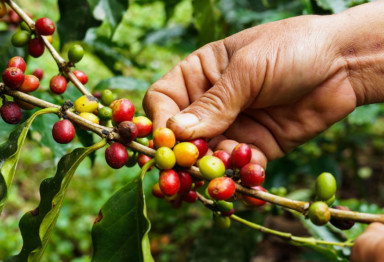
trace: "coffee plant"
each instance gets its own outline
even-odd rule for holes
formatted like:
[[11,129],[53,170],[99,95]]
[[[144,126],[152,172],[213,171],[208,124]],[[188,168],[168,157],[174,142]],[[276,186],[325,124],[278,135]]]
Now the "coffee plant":
[[[127,61],[121,54],[127,52],[141,52],[130,46],[113,41],[115,33],[124,21],[124,12],[133,5],[137,7],[161,2],[165,11],[165,24],[169,21],[182,3],[175,1],[115,1],[57,0],[61,18],[56,25],[51,17],[34,17],[21,5],[26,1],[0,0],[0,16],[7,29],[0,37],[7,39],[2,45],[2,82],[0,86],[1,112],[0,176],[0,212],[7,209],[7,200],[12,199],[13,181],[17,180],[19,159],[31,153],[25,149],[26,140],[36,141],[30,145],[49,147],[57,167],[54,175],[42,181],[39,188],[40,198],[37,208],[25,212],[18,223],[23,243],[19,251],[0,253],[0,259],[7,261],[42,261],[51,240],[55,242],[55,227],[64,228],[60,224],[60,213],[66,212],[64,208],[71,182],[83,160],[90,158],[93,166],[104,160],[113,170],[124,170],[130,174],[104,204],[97,207],[91,232],[93,251],[87,261],[153,261],[157,242],[151,240],[151,206],[147,202],[154,202],[154,197],[160,199],[159,206],[164,207],[164,203],[182,213],[182,206],[191,205],[198,209],[207,209],[215,228],[209,236],[200,240],[208,254],[201,254],[203,248],[191,255],[188,259],[206,261],[211,256],[220,261],[225,257],[233,261],[250,259],[249,255],[237,256],[243,236],[252,240],[242,245],[256,244],[254,236],[259,232],[276,236],[294,245],[312,248],[330,260],[347,261],[353,241],[364,228],[364,224],[384,221],[381,208],[357,202],[350,203],[337,197],[337,185],[340,181],[340,173],[331,157],[323,157],[321,161],[311,162],[321,167],[314,169],[318,178],[312,177],[313,189],[295,190],[289,193],[278,180],[289,183],[281,172],[309,173],[293,166],[289,157],[271,164],[268,170],[250,162],[252,151],[247,144],[238,144],[231,153],[219,150],[207,156],[208,144],[205,138],[178,142],[172,130],[166,128],[152,129],[152,122],[137,107],[131,97],[121,95],[114,86],[131,91],[135,85],[149,87],[141,81],[119,76],[105,79],[96,85],[86,71],[77,68],[90,53],[99,57],[113,74],[122,75],[124,66],[133,65],[136,69],[144,66],[137,57]],[[139,40],[148,44],[169,45],[177,39],[186,47],[190,29],[196,37],[196,47],[253,25],[304,13],[327,13],[338,12],[364,1],[261,1],[257,3],[227,0],[216,1],[195,0],[183,2],[193,8],[194,28],[166,27],[157,31],[148,28]],[[260,218],[267,213],[294,218],[304,224],[312,236],[300,236],[268,227]],[[334,145],[324,136],[318,141],[312,141],[290,155],[294,157],[302,151],[307,158],[317,158],[324,152],[335,154]],[[228,253],[217,248],[215,255],[209,254],[209,244],[215,245],[221,233],[230,243],[219,244],[233,246],[237,251]],[[57,64],[55,74],[33,66],[33,59],[41,57],[48,60],[47,52],[52,59],[46,63]],[[350,117],[346,125],[357,124],[358,112]],[[359,169],[359,177],[370,176],[370,169]],[[383,110],[370,107],[372,117],[376,117]],[[66,224],[66,231],[76,233],[71,224]],[[322,144],[323,149],[320,153],[314,143]],[[254,230],[250,236],[242,227]],[[87,183],[96,183],[97,178],[88,179]],[[72,258],[55,257],[66,262]],[[8,228],[1,221],[3,232]],[[145,190],[149,181],[151,190]],[[44,80],[49,88],[41,85]],[[342,134],[345,144],[347,135]],[[77,247],[77,253],[81,252],[81,247]],[[94,85],[92,92],[87,88]],[[100,31],[108,31],[106,36]],[[167,258],[171,261],[179,258]]]

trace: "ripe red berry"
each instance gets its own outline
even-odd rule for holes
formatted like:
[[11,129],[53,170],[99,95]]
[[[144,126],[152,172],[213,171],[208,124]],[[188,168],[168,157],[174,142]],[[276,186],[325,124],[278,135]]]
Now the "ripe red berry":
[[61,144],[66,144],[72,141],[75,135],[75,129],[72,123],[68,120],[64,119],[59,121],[54,124],[52,131],[52,135],[55,141]]
[[45,48],[44,42],[39,38],[37,37],[35,38],[30,40],[28,46],[28,51],[31,56],[37,58],[41,56],[44,52]]
[[209,182],[208,186],[208,190],[209,194],[213,199],[218,200],[224,200],[228,199],[234,195],[236,189],[236,185],[234,181],[230,178],[226,177],[217,177],[219,178],[215,178]]
[[176,194],[179,191],[180,187],[180,180],[178,174],[173,170],[165,170],[160,173],[159,179],[159,183],[161,190],[164,194],[168,196],[172,196]]
[[204,185],[205,181],[203,180],[199,181],[198,181],[194,183],[194,189],[196,189],[200,188]]
[[180,186],[179,193],[181,194],[185,194],[189,192],[191,190],[192,186],[192,179],[189,173],[183,172],[179,172]]
[[118,124],[118,132],[120,136],[125,143],[128,143],[136,139],[138,132],[138,130],[136,126],[133,122],[129,121],[124,121]]
[[[243,203],[249,206],[258,207],[264,205],[266,202],[260,199],[246,195],[240,195],[240,197]],[[265,192],[266,190],[261,186],[253,186],[255,187],[250,187],[255,190],[259,190]]]
[[231,166],[234,168],[242,168],[242,167],[250,162],[252,155],[251,149],[247,144],[241,143],[237,145],[236,145],[231,154]]
[[130,100],[126,99],[119,99],[113,104],[112,111],[112,119],[117,123],[119,123],[125,121],[131,121],[134,115],[135,109],[134,105],[133,104]]
[[26,64],[23,58],[19,56],[14,56],[16,57],[12,57],[8,62],[7,66],[8,68],[11,67],[16,67],[20,69],[24,73],[26,69]]
[[208,145],[207,141],[201,138],[198,138],[190,141],[189,142],[193,144],[198,148],[199,154],[198,158],[200,158],[204,156],[207,153],[208,149]]
[[94,97],[100,100],[101,98],[101,92],[99,91],[94,91],[92,94]]
[[251,163],[249,163],[242,167],[240,171],[241,181],[242,184],[248,187],[258,186],[262,184],[264,181],[265,177],[265,173],[264,168],[257,164]]
[[[137,162],[141,168],[149,161],[152,159],[152,158],[144,154],[139,154],[137,158]],[[151,167],[150,170],[152,169]]]
[[42,69],[38,68],[34,70],[32,74],[38,78],[40,80],[42,79],[44,75],[44,71]]
[[182,197],[184,201],[188,203],[192,203],[196,202],[198,197],[196,192],[192,190],[188,191],[186,194],[185,193]]
[[224,216],[228,217],[232,215],[233,213],[234,215],[234,211],[235,211],[233,207],[230,211],[225,212],[221,211],[221,215]]
[[28,93],[31,92],[35,91],[39,86],[40,83],[39,80],[36,76],[32,75],[25,75],[25,78],[22,84],[19,88],[19,91],[26,92]]
[[122,144],[114,142],[111,146],[106,149],[105,154],[105,159],[109,166],[115,169],[118,169],[125,165],[128,160],[128,153],[126,149]]
[[53,93],[57,94],[61,94],[65,92],[67,87],[67,82],[65,78],[66,77],[60,76],[54,76],[50,81],[50,88]]
[[152,128],[152,121],[146,117],[144,116],[137,116],[139,117],[134,117],[132,121],[137,126],[138,130],[138,135],[137,135],[139,138],[146,137],[151,134]]
[[152,193],[155,197],[160,198],[164,198],[164,194],[162,192],[160,188],[159,183],[155,183],[157,184],[153,185],[152,189]]
[[72,72],[80,82],[84,85],[88,82],[88,77],[84,72],[79,70],[76,70]]
[[11,67],[5,69],[2,74],[2,78],[5,85],[13,89],[17,89],[21,86],[24,81],[25,77],[24,74],[21,69],[20,69],[16,67]]
[[9,124],[16,124],[20,122],[22,117],[21,111],[19,106],[14,102],[7,102],[1,107],[0,112],[1,116],[4,121]]
[[35,24],[37,31],[40,35],[48,36],[53,34],[55,30],[55,25],[51,19],[47,18],[44,17],[37,20]]
[[220,159],[221,159],[225,166],[225,169],[229,169],[230,167],[230,163],[231,155],[227,152],[222,150],[218,150],[214,152],[213,155],[214,156]]

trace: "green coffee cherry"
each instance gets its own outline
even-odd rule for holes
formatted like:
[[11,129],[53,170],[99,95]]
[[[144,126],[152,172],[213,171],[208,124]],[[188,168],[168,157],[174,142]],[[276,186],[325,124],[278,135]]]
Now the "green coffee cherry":
[[128,155],[129,157],[127,163],[125,165],[128,167],[132,167],[137,164],[138,153],[134,151],[130,150],[128,150]]
[[336,199],[335,195],[334,195],[329,199],[324,202],[329,206],[330,206],[334,203]]
[[70,62],[76,63],[80,61],[83,58],[84,54],[84,50],[82,46],[77,44],[71,46],[68,52],[68,58]]
[[218,200],[220,201],[216,201],[216,205],[219,210],[219,211],[224,212],[228,212],[232,210],[233,208],[233,204],[232,202],[228,202],[223,200]]
[[316,202],[312,203],[308,211],[308,216],[312,223],[316,225],[321,226],[327,224],[331,217],[331,216],[328,205],[325,203],[321,201]]
[[229,217],[218,215],[220,214],[214,213],[213,214],[214,225],[218,228],[221,229],[228,229],[230,227],[231,223],[231,221]]
[[336,186],[336,181],[334,177],[331,173],[324,172],[317,177],[316,182],[315,191],[317,200],[326,201],[334,196],[336,192],[337,184]]
[[25,21],[24,21],[20,23],[20,27],[22,31],[23,30],[31,33],[31,30]]
[[98,110],[98,115],[101,120],[106,121],[111,119],[112,117],[112,109],[109,107],[103,107]]
[[171,169],[173,168],[176,163],[176,159],[175,154],[170,148],[166,147],[160,147],[160,148],[156,150],[155,157],[156,166],[160,169],[166,170]]
[[144,137],[145,138],[136,138],[136,142],[137,142],[145,146],[148,146],[149,145],[149,141],[148,138]]
[[30,40],[31,35],[29,32],[21,30],[22,31],[17,31],[17,32],[13,34],[11,41],[13,46],[18,47],[23,47],[27,45]]
[[114,101],[114,97],[112,91],[107,89],[106,89],[101,92],[101,101],[103,105],[108,106]]

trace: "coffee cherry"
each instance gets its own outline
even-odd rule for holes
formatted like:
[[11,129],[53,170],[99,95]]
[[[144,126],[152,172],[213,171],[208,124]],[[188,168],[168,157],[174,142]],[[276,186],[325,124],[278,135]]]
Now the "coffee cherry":
[[7,9],[4,1],[0,1],[0,18],[3,18],[7,13]]
[[171,196],[175,195],[179,190],[180,186],[180,180],[178,174],[173,170],[165,170],[160,173],[159,180],[160,189],[165,194],[163,195]]
[[321,226],[327,224],[331,217],[331,215],[327,204],[321,201],[319,201],[311,204],[308,211],[308,216],[312,223],[316,225]]
[[214,222],[214,226],[220,229],[224,230],[230,228],[231,222],[230,218],[226,216],[222,216],[216,213],[214,213],[213,218]]
[[192,190],[183,195],[182,199],[184,199],[182,200],[188,203],[193,203],[197,201],[198,197],[196,192]]
[[[239,196],[243,203],[248,206],[256,207],[263,206],[266,202],[260,199],[246,195],[244,195],[240,194]],[[266,192],[266,190],[261,186],[255,186],[250,188],[261,191]]]
[[153,139],[152,139],[148,141],[148,147],[154,149],[154,146]]
[[162,199],[160,198],[164,198],[164,194],[162,192],[160,188],[159,183],[157,183],[153,185],[152,190],[152,194],[156,197]]
[[121,138],[123,139],[124,143],[128,143],[134,140],[137,136],[138,130],[136,126],[133,122],[129,121],[124,121],[118,124],[118,132]]
[[45,18],[43,18],[38,19],[35,23],[36,29],[38,33],[38,34],[47,36],[53,34],[55,30],[55,25],[52,21],[51,19],[43,17]]
[[225,217],[229,217],[234,214],[235,211],[233,207],[232,209],[226,212],[221,212],[221,215]]
[[228,202],[223,200],[218,200],[220,201],[216,201],[216,205],[219,211],[224,212],[230,212],[233,208],[233,204],[232,202]]
[[215,200],[225,200],[231,198],[235,192],[236,188],[236,184],[235,183],[231,178],[225,177],[219,177],[211,180],[208,185],[208,191],[210,196]]
[[335,195],[334,194],[331,198],[325,201],[324,202],[329,206],[330,206],[334,203],[336,199]]
[[2,74],[2,78],[5,85],[13,89],[17,89],[21,86],[24,81],[25,77],[23,72],[19,68],[13,67],[9,67],[4,70]]
[[19,15],[12,9],[10,9],[8,13],[9,18],[10,22],[16,25],[20,23],[21,19]]
[[144,137],[145,138],[136,138],[136,142],[137,142],[145,146],[149,146],[149,142],[148,138]]
[[110,120],[112,117],[112,109],[109,107],[103,107],[98,110],[98,116],[101,120],[106,121]]
[[189,173],[183,172],[178,172],[179,177],[180,181],[180,186],[179,193],[181,194],[185,194],[189,192],[191,190],[192,186],[192,179]]
[[176,162],[179,166],[186,167],[191,167],[196,162],[199,155],[199,152],[197,147],[193,144],[189,142],[182,142],[173,147],[173,151],[176,157]]
[[114,96],[112,91],[108,89],[104,89],[106,90],[101,91],[101,100],[102,104],[106,106],[110,106],[114,100]]
[[230,167],[230,163],[231,155],[227,152],[222,150],[218,150],[214,152],[213,155],[214,156],[218,158],[224,163],[225,167],[225,169],[229,169]]
[[134,151],[130,150],[128,150],[128,154],[129,156],[128,160],[126,164],[127,167],[132,167],[137,164],[138,153]]
[[198,164],[200,171],[205,179],[211,180],[215,178],[224,176],[225,172],[225,167],[223,163],[219,158],[212,156],[203,156],[205,157],[201,158]]
[[7,66],[8,68],[13,67],[19,68],[24,74],[26,69],[26,64],[23,58],[19,56],[14,56],[16,57],[12,57],[8,62]]
[[22,31],[16,31],[18,32],[14,33],[11,39],[11,42],[13,46],[18,47],[23,47],[27,45],[29,43],[31,35],[29,32],[21,30]]
[[68,120],[64,119],[59,121],[54,124],[52,131],[52,135],[54,139],[57,143],[64,144],[66,144],[72,141],[75,136],[75,129],[72,123]]
[[171,196],[164,195],[166,196],[164,196],[165,200],[169,203],[172,208],[177,209],[181,208],[182,206],[182,199],[180,194],[177,193]]
[[159,128],[155,130],[153,134],[153,139],[155,148],[163,147],[163,146],[171,148],[175,145],[176,141],[176,139],[175,135],[171,129],[165,128]]
[[252,155],[251,149],[247,144],[241,143],[237,145],[236,145],[231,154],[231,166],[234,168],[242,168],[242,167],[250,162]]
[[24,21],[20,23],[20,29],[28,32],[31,33],[31,30],[27,23]]
[[92,95],[96,98],[100,100],[101,98],[101,92],[99,91],[93,91]]
[[36,107],[32,104],[25,102],[21,100],[19,100],[16,98],[14,98],[14,102],[22,109],[27,110],[31,110],[35,108]]
[[84,50],[82,46],[77,44],[71,46],[68,52],[68,58],[70,62],[75,63],[79,62],[83,57],[84,55]]
[[[146,163],[152,159],[152,158],[144,154],[142,154],[140,153],[137,158],[137,162],[139,165],[141,169]],[[150,171],[152,168],[151,166]]]
[[336,186],[336,181],[334,177],[331,173],[324,172],[318,176],[316,180],[315,191],[316,197],[318,200],[325,201],[331,198],[336,192],[337,184]]
[[139,117],[134,117],[132,121],[137,126],[138,130],[138,136],[139,138],[144,137],[146,137],[151,134],[152,128],[152,121],[146,117],[144,116],[137,116]]
[[92,113],[87,112],[83,112],[79,114],[79,116],[87,120],[96,124],[99,124],[99,120],[97,116]]
[[37,37],[35,38],[30,40],[28,46],[28,51],[29,53],[32,57],[37,58],[41,56],[44,53],[45,47],[44,41]]
[[203,180],[199,181],[198,181],[193,184],[193,188],[196,189],[200,188],[204,185],[205,181]]
[[[333,217],[331,217],[330,221],[332,225],[338,228],[339,229],[344,230],[348,230],[352,228],[354,226],[355,222],[350,220],[341,220],[337,218]],[[337,206],[333,208],[340,210],[349,211],[351,210],[347,207],[343,206]]]
[[265,176],[264,168],[257,164],[251,163],[249,163],[242,167],[240,171],[241,181],[242,184],[248,187],[257,186],[261,185],[264,182]]
[[60,76],[55,76],[51,78],[50,83],[50,89],[53,93],[57,94],[61,94],[65,92],[67,87],[67,82],[65,78],[66,77]]
[[72,72],[80,82],[84,85],[88,82],[88,76],[83,72],[79,70],[76,70]]
[[47,36],[45,36],[45,37],[51,45],[53,42],[53,36],[51,35]]
[[128,160],[128,153],[126,149],[122,144],[116,142],[106,149],[105,154],[105,159],[109,166],[115,169],[118,169],[124,166]]
[[173,168],[176,162],[175,154],[174,153],[170,148],[166,147],[162,147],[158,149],[157,148],[155,155],[156,166],[160,169],[165,169],[163,170],[171,169]]
[[98,101],[95,97],[88,95],[83,95],[76,100],[74,104],[75,108],[76,111],[80,113],[85,112],[91,113],[97,110],[99,105],[98,102]]
[[32,74],[38,78],[39,80],[43,80],[42,79],[44,75],[44,71],[42,69],[38,68],[34,70]]
[[36,76],[32,75],[25,75],[25,76],[24,80],[22,84],[19,88],[19,91],[25,92],[27,93],[35,91],[39,86],[40,83],[38,78]]
[[131,121],[134,115],[135,109],[134,105],[133,104],[130,100],[126,99],[119,99],[111,106],[112,110],[112,118],[117,124],[124,121]]
[[6,123],[11,124],[18,124],[21,120],[22,116],[21,111],[18,105],[14,102],[7,102],[3,104],[0,110],[0,113],[2,118]]
[[207,141],[201,138],[198,138],[190,141],[189,142],[193,144],[198,148],[199,154],[198,158],[201,158],[207,153],[208,149],[208,145]]

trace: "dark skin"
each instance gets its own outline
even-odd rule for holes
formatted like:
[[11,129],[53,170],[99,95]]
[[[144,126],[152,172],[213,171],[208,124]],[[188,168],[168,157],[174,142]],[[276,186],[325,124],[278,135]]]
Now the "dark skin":
[[[302,16],[254,27],[219,41],[211,43],[193,52],[149,88],[143,102],[146,113],[153,120],[154,128],[166,126],[172,129],[179,140],[189,140],[194,138],[203,137],[210,139],[210,147],[214,150],[221,149],[230,152],[238,142],[247,143],[252,147],[252,161],[266,167],[267,162],[283,156],[299,145],[306,142],[349,114],[358,106],[384,101],[384,20],[382,16],[384,9],[384,3],[379,1],[350,9],[340,14],[329,16]],[[352,261],[361,261],[361,250],[369,250],[360,246],[369,245],[369,241],[361,242],[359,238],[353,252]]]

